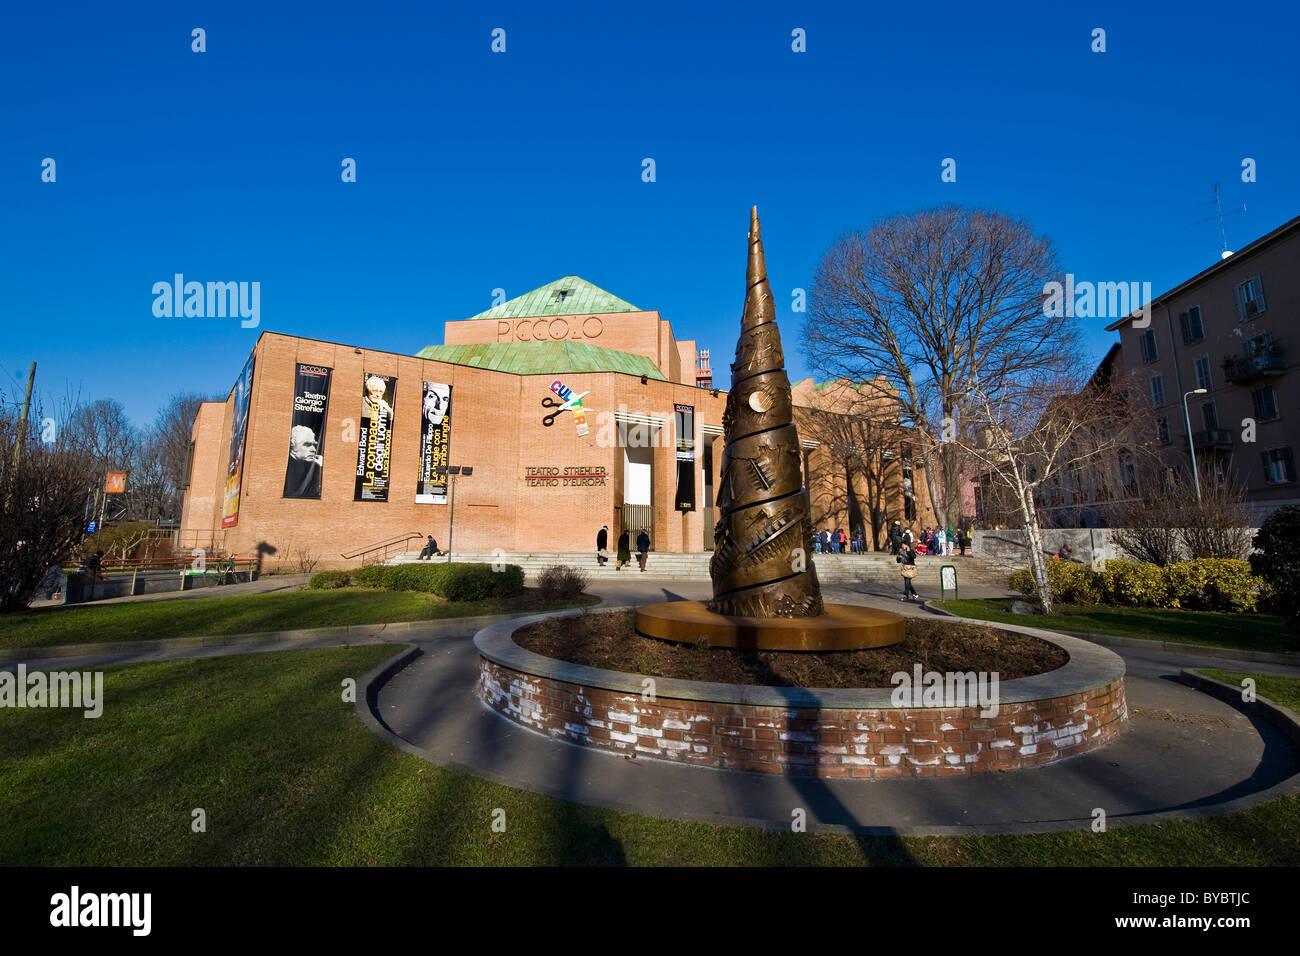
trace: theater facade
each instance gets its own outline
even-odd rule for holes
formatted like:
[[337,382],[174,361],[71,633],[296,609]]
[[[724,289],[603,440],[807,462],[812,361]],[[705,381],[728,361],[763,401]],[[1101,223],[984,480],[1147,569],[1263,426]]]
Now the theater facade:
[[[646,529],[656,551],[701,552],[712,548],[726,393],[712,388],[707,357],[693,340],[680,340],[658,311],[640,309],[576,276],[567,276],[466,320],[446,322],[444,343],[407,355],[263,331],[225,401],[203,403],[194,421],[187,486],[177,545],[291,564],[301,553],[313,556],[322,568],[358,564],[398,550],[416,549],[431,534],[445,549],[453,516],[455,550],[592,551],[599,527],[609,525],[611,548],[620,531]],[[885,453],[897,473],[876,488],[872,505],[862,505],[861,481],[811,429],[800,429],[816,528],[864,528],[870,543],[873,521],[913,518],[917,527],[927,519],[924,485],[898,451]],[[825,390],[808,379],[792,388],[796,409],[806,415],[825,403]]]

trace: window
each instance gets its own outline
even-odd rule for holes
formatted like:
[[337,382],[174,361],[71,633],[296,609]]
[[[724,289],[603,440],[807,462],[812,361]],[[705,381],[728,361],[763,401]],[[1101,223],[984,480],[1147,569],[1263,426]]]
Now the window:
[[1295,482],[1295,470],[1292,449],[1288,447],[1262,452],[1266,481],[1273,484]]
[[1197,388],[1204,388],[1208,390],[1212,387],[1212,382],[1210,368],[1210,361],[1207,355],[1195,359],[1195,368],[1197,384]]
[[1205,428],[1209,431],[1217,430],[1219,426],[1217,415],[1217,409],[1214,402],[1207,402],[1201,406]]
[[188,443],[186,455],[186,459],[182,481],[180,486],[181,490],[185,490],[189,488],[191,483],[194,455],[196,442],[192,441]]
[[1162,376],[1156,375],[1150,379],[1151,396],[1154,405],[1158,407],[1165,403],[1164,396]]
[[1180,313],[1179,317],[1184,342],[1190,344],[1204,340],[1204,332],[1200,307],[1194,306],[1186,312]]
[[1252,393],[1255,418],[1260,421],[1268,421],[1278,418],[1277,406],[1275,392],[1271,386],[1263,386]]
[[1240,319],[1244,321],[1251,319],[1264,312],[1266,308],[1261,277],[1256,275],[1235,288]]
[[1142,358],[1145,363],[1150,363],[1158,360],[1158,355],[1154,330],[1148,329],[1140,335],[1139,340]]
[[1171,443],[1168,421],[1166,417],[1161,416],[1157,418],[1156,422],[1157,428],[1157,437],[1160,444],[1167,445]]

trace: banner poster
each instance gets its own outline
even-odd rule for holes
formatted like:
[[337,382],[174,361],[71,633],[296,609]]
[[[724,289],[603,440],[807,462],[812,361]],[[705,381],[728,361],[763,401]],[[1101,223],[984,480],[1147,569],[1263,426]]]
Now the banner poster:
[[354,501],[387,501],[389,488],[391,441],[397,377],[365,373],[363,377],[363,395],[361,423],[358,435],[358,455]]
[[674,431],[676,438],[677,484],[676,501],[676,510],[685,512],[696,510],[695,485],[695,451],[694,406],[676,404],[674,414]]
[[323,450],[332,369],[314,365],[296,364],[293,405],[283,497],[317,499],[321,497]]
[[438,474],[438,468],[448,465],[451,421],[450,406],[450,386],[441,383],[423,382],[422,418],[420,452],[420,473],[415,499],[416,503],[443,504],[447,503],[447,490],[448,478],[446,473]]
[[243,461],[255,355],[251,353],[234,386],[233,417],[227,475],[224,492],[222,526],[226,528],[238,525]]

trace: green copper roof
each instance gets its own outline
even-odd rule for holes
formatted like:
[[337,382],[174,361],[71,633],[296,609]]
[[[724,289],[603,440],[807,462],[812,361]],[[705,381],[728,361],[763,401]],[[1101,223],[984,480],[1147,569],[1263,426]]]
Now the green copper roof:
[[458,365],[475,367],[521,375],[534,374],[559,374],[589,372],[615,372],[667,381],[651,359],[643,356],[573,341],[563,341],[426,346],[417,357]]
[[549,283],[469,318],[474,319],[508,319],[541,316],[644,311],[577,276],[567,276]]

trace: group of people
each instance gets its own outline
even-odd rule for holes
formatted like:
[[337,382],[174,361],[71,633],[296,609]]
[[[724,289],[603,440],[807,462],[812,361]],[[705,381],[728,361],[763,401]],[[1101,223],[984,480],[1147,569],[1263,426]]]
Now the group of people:
[[819,553],[845,553],[851,549],[851,553],[861,553],[865,551],[865,536],[863,531],[860,527],[850,539],[842,529],[826,529],[818,532],[814,537],[814,550]]
[[969,530],[950,526],[946,528],[923,529],[919,537],[909,528],[904,530],[899,522],[895,521],[890,529],[889,536],[891,553],[898,556],[905,545],[913,547],[917,553],[945,556],[966,555],[967,548],[971,547],[971,534]]
[[[631,564],[631,540],[630,531],[624,530],[617,540],[616,561],[616,570],[621,570],[623,566]],[[637,558],[640,571],[645,572],[650,540],[648,529],[642,528],[636,538]],[[608,526],[604,525],[597,534],[596,555],[598,566],[602,566],[608,562]]]

